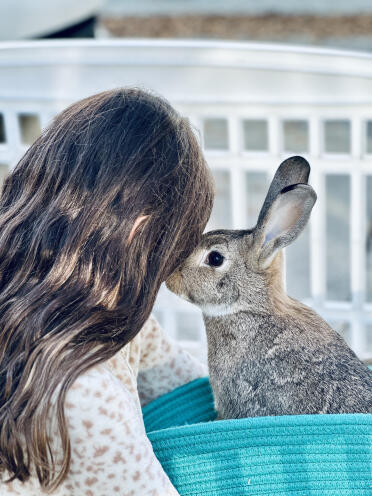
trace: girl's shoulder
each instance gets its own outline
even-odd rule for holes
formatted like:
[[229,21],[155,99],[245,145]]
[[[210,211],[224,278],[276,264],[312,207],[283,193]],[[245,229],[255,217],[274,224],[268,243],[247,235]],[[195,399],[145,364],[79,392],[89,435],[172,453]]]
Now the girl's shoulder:
[[[128,486],[128,490],[141,493],[142,476],[138,475],[138,461],[146,455],[152,464],[158,462],[152,460],[151,444],[146,436],[143,420],[134,397],[126,386],[102,364],[90,368],[76,379],[67,391],[65,401],[65,415],[71,447],[71,464],[69,474],[62,486],[63,490],[70,491],[62,494],[88,494],[113,494],[120,492],[120,488]],[[61,449],[57,423],[53,432],[53,451],[57,456],[61,454]]]
[[67,412],[72,412],[75,410],[80,410],[90,406],[95,408],[95,414],[100,413],[104,415],[111,405],[115,405],[122,400],[130,399],[133,400],[130,390],[104,363],[92,367],[82,374],[75,380],[66,393],[65,406]]
[[71,400],[74,395],[80,398],[90,396],[97,398],[101,397],[103,388],[110,388],[117,384],[115,377],[104,364],[99,364],[89,369],[77,377],[67,392],[67,395]]
[[[141,412],[136,399],[128,388],[112,373],[103,365],[98,365],[81,374],[74,382],[66,393],[65,404],[65,413],[73,452],[76,460],[80,457],[98,464],[104,460],[114,464],[120,442],[131,442],[135,444],[136,440],[145,433]],[[57,435],[57,431],[53,434]]]
[[[120,398],[135,404],[137,414],[142,415],[137,386],[137,378],[143,358],[152,348],[156,348],[162,336],[158,323],[151,314],[145,324],[137,335],[110,359],[89,369],[78,377],[70,387],[66,395],[65,405],[66,411],[72,413],[82,408],[84,404],[92,403],[96,410],[99,404],[99,412],[105,412],[110,408],[113,396]],[[161,354],[159,349],[157,354]]]

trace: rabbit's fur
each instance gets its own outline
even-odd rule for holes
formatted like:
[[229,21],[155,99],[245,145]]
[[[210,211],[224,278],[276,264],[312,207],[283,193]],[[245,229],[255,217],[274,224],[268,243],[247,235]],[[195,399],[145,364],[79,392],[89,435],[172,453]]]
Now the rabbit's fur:
[[[281,164],[275,174],[254,230],[219,230],[205,233],[199,245],[166,283],[169,289],[202,309],[207,334],[209,375],[219,419],[276,415],[335,413],[372,413],[372,373],[347,345],[340,335],[310,308],[287,295],[283,287],[282,248],[294,240],[305,227],[316,199],[316,194],[307,182],[310,170],[309,164],[301,157],[292,157]],[[212,266],[221,259],[215,253],[224,256],[222,266]]]

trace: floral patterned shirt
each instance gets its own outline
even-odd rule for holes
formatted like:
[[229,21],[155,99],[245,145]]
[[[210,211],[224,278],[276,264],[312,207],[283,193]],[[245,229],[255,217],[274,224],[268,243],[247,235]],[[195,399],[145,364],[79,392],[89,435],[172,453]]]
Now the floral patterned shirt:
[[[136,337],[108,361],[92,368],[77,378],[68,391],[65,402],[65,410],[71,446],[71,463],[68,475],[62,484],[51,494],[55,496],[174,496],[179,494],[170,481],[156,457],[145,431],[141,408],[149,402],[181,385],[208,374],[207,366],[195,358],[162,330],[155,318],[151,316]],[[0,496],[40,496],[42,492],[35,472],[24,484],[17,480],[10,483],[0,482]],[[50,415],[51,441],[55,458],[61,461],[58,428],[55,416]]]

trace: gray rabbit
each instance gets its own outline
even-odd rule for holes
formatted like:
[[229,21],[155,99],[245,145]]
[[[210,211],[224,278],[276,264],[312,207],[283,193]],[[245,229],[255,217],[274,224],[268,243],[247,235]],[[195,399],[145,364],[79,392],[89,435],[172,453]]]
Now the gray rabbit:
[[274,177],[254,228],[249,230],[216,230],[204,234],[200,244],[188,258],[171,276],[165,284],[170,290],[201,308],[207,333],[209,375],[219,419],[280,415],[335,413],[372,413],[372,373],[347,345],[340,335],[310,308],[287,295],[283,287],[282,248],[293,242],[305,227],[316,199],[316,193],[307,183],[310,171],[309,163],[303,157],[291,157],[281,164]]

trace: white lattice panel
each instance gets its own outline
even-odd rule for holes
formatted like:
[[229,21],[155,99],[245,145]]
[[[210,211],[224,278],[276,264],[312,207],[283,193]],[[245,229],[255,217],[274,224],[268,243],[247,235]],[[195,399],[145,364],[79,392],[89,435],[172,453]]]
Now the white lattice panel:
[[[245,228],[253,225],[269,181],[280,162],[292,154],[302,154],[312,165],[310,181],[319,196],[309,226],[293,246],[286,250],[287,292],[312,306],[342,334],[361,358],[372,357],[372,57],[366,54],[328,50],[248,43],[171,40],[93,40],[17,42],[0,44],[0,173],[12,167],[52,116],[73,101],[103,90],[119,86],[134,85],[155,90],[165,97],[192,122],[216,179],[217,193],[214,210],[208,227]],[[200,311],[162,289],[154,309],[165,329],[194,353],[206,361],[206,343]]]

